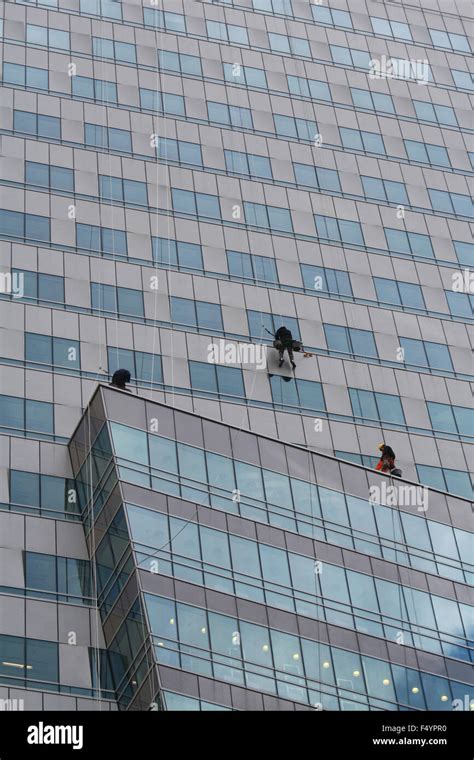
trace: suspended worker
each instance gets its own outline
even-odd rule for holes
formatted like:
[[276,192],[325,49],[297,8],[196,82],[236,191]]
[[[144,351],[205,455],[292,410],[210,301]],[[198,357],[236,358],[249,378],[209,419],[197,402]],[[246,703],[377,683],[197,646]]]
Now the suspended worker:
[[129,371],[125,369],[119,369],[114,372],[110,385],[118,388],[124,390],[131,392],[126,386],[126,383],[129,383],[131,379],[131,375]]
[[376,466],[376,469],[384,473],[400,477],[402,474],[401,470],[395,467],[395,453],[392,448],[384,443],[381,443],[378,448],[381,453],[380,459]]
[[293,348],[293,337],[291,331],[285,326],[281,326],[275,333],[274,347],[279,351],[279,367],[281,367],[284,361],[284,352],[287,351],[289,359],[293,368],[297,367],[294,361]]

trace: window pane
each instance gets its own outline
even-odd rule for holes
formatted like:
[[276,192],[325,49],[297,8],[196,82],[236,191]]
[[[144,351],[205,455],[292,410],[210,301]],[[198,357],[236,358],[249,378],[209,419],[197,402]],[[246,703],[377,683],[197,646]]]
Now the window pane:
[[52,364],[52,342],[51,337],[45,335],[26,333],[25,336],[25,360],[48,364]]
[[43,680],[55,683],[59,682],[58,661],[58,647],[56,643],[32,639],[26,639],[26,663],[32,667],[28,672],[28,678],[39,680]]
[[41,216],[29,214],[25,214],[25,238],[30,240],[48,242],[50,241],[50,222],[49,218]]
[[384,421],[403,424],[405,421],[400,399],[398,397],[388,394],[376,393],[376,400],[379,413],[379,418]]
[[134,462],[144,464],[148,464],[148,458],[147,437],[146,432],[116,423],[111,423],[112,435],[116,456]]
[[428,359],[429,366],[436,369],[442,369],[453,370],[449,348],[445,345],[427,341],[423,341]]
[[46,164],[31,162],[27,161],[25,167],[25,181],[28,183],[40,186],[47,187],[49,186],[49,166]]
[[271,229],[280,230],[291,232],[292,230],[292,224],[290,212],[287,209],[270,206],[268,208],[268,213],[270,225]]
[[373,334],[369,331],[354,329],[350,329],[350,336],[352,344],[353,352],[362,356],[373,357],[377,357],[378,354]]
[[4,210],[0,210],[0,228],[2,235],[23,238],[24,236],[24,215],[18,212]]
[[424,309],[425,307],[424,301],[421,288],[416,284],[400,282],[399,287],[402,303],[406,306],[413,308],[417,308]]
[[40,274],[38,277],[38,297],[41,299],[47,300],[58,303],[64,303],[64,282],[62,277],[51,275]]
[[327,345],[330,350],[351,353],[351,350],[349,342],[347,329],[340,326],[328,325],[324,325],[324,330],[326,337]]
[[33,431],[47,433],[54,433],[53,412],[53,408],[51,404],[45,402],[33,401],[26,399],[26,424],[27,428]]
[[24,428],[24,404],[23,399],[10,396],[0,396],[0,426],[16,428]]
[[170,301],[171,303],[171,315],[172,321],[181,324],[192,325],[196,326],[196,316],[195,305],[193,301],[176,297],[171,297]]
[[201,216],[208,217],[216,219],[220,219],[220,210],[218,197],[206,194],[198,193],[196,195],[197,214]]
[[164,263],[170,265],[177,265],[178,262],[176,241],[163,238],[159,238],[153,237],[152,240],[153,255],[155,260],[160,263]]
[[176,212],[187,213],[194,215],[196,214],[196,205],[194,193],[189,191],[173,189],[172,192],[173,207]]
[[108,133],[109,143],[110,149],[117,150],[127,152],[131,152],[132,148],[131,143],[131,136],[129,132],[125,130],[113,128],[109,128]]
[[203,362],[190,361],[189,364],[191,384],[191,387],[196,389],[205,390],[216,393],[217,391],[217,382],[216,369],[214,365]]
[[[26,505],[40,507],[40,480],[39,475],[33,473],[10,470],[10,499],[13,504]],[[0,397],[0,424],[4,424],[1,416],[2,402],[2,397]],[[21,425],[16,426],[21,428]]]
[[[106,253],[110,253],[116,255],[126,255],[127,251],[126,236],[124,231],[105,228],[102,228],[101,232],[102,242],[102,250]],[[119,299],[120,301],[120,294]]]
[[121,288],[117,288],[118,304],[119,311],[121,314],[135,316],[143,316],[143,295],[141,291],[134,290],[126,288]]
[[220,305],[198,301],[196,301],[197,321],[198,326],[205,329],[213,329],[222,330],[222,323]]
[[244,397],[245,395],[242,372],[239,368],[217,366],[216,368],[218,381],[218,386],[220,394],[227,394],[234,396]]
[[56,591],[57,587],[56,572],[56,557],[51,555],[42,554],[31,552],[25,552],[25,575],[26,587],[32,589],[51,591]]
[[55,166],[51,166],[50,172],[51,174],[51,187],[56,189],[72,191],[74,186],[74,174],[71,169]]
[[80,369],[80,345],[78,341],[59,338],[53,338],[53,361],[55,365],[69,368]]

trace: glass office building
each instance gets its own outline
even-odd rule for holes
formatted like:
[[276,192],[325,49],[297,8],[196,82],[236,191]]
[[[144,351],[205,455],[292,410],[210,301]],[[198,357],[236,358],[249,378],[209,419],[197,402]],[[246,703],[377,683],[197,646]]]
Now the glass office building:
[[[376,0],[157,0],[37,0],[0,3],[2,101],[0,105],[0,709],[74,710],[469,710],[474,704],[469,678],[473,623],[468,601],[472,573],[472,350],[469,333],[473,296],[470,178],[472,173],[468,3],[420,0],[407,4]],[[287,358],[281,367],[270,336],[284,324],[305,347],[292,373]],[[395,481],[374,471],[381,440],[393,446],[404,478]],[[107,386],[117,368],[131,371],[130,393]]]

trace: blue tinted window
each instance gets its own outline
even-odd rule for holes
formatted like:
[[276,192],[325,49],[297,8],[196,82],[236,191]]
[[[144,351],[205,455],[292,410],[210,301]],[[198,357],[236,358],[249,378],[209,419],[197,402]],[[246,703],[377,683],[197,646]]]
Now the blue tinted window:
[[[26,38],[28,43],[47,46],[48,44],[48,28],[46,27],[39,26],[27,24],[27,34]],[[53,30],[49,30],[52,32]]]
[[291,232],[293,230],[290,212],[288,209],[271,206],[267,206],[270,228],[273,230],[279,230]]
[[325,402],[321,384],[316,382],[297,379],[296,382],[300,405],[304,408],[316,411],[323,410],[325,409]]
[[278,278],[274,259],[260,256],[253,256],[253,266],[255,275],[255,279],[267,282],[278,282]]
[[123,42],[115,41],[114,48],[115,46],[115,57],[119,60],[130,62],[136,62],[136,52],[135,45],[128,43]]
[[357,130],[348,128],[340,128],[340,133],[343,146],[347,148],[359,150],[363,150],[364,148],[362,141],[361,133]]
[[336,170],[328,169],[324,169],[317,166],[317,172],[318,182],[319,186],[323,189],[332,191],[341,192],[341,188],[338,173]]
[[30,214],[25,214],[25,238],[36,241],[46,242],[50,242],[50,222],[49,218]]
[[16,110],[14,112],[14,130],[20,132],[31,134],[36,134],[37,130],[37,119],[36,114],[32,113]]
[[208,217],[217,219],[221,219],[219,200],[217,196],[201,193],[196,193],[196,200],[197,212],[199,216]]
[[294,163],[293,165],[295,174],[296,182],[299,184],[311,187],[319,187],[315,167],[309,165]]
[[353,353],[358,355],[370,357],[377,357],[378,355],[373,334],[369,331],[354,328],[350,328],[349,331],[350,341],[351,339]]
[[250,109],[234,106],[229,106],[230,121],[233,126],[251,129],[253,128],[253,122],[251,113]]
[[196,317],[195,304],[192,300],[176,297],[170,297],[171,313],[171,317],[172,321],[181,324],[196,326]]
[[349,392],[353,413],[356,417],[360,417],[365,421],[378,419],[378,413],[374,395],[372,392],[349,388]]
[[127,152],[132,152],[131,140],[130,132],[121,129],[113,128],[108,128],[108,142],[111,149]]
[[471,318],[474,316],[474,296],[466,293],[460,293],[447,290],[445,292],[451,314],[457,316]]
[[74,191],[74,172],[70,169],[57,166],[50,166],[50,183],[52,188],[61,190],[70,191]]
[[104,285],[92,282],[91,285],[91,290],[92,308],[113,314],[117,313],[117,296],[115,288],[109,285]]
[[267,84],[265,72],[263,69],[259,69],[254,67],[245,66],[244,70],[244,74],[247,85],[254,87],[258,87],[262,88],[267,89]]
[[144,316],[143,293],[140,291],[127,288],[118,287],[117,290],[118,306],[119,312],[123,315],[140,316]]
[[52,340],[50,336],[30,333],[25,333],[25,359],[29,361],[37,362],[41,363],[52,364]]
[[230,124],[230,118],[228,106],[224,104],[213,102],[207,101],[208,116],[209,120],[222,124]]
[[340,232],[340,236],[343,243],[351,244],[364,245],[360,224],[357,222],[347,220],[339,219],[338,222]]
[[383,140],[381,136],[375,133],[369,132],[361,132],[362,141],[365,150],[369,152],[384,154],[385,150]]
[[404,415],[400,399],[396,396],[388,394],[376,393],[375,396],[378,409],[379,420],[388,422],[404,424],[405,420]]
[[72,79],[72,92],[74,96],[84,97],[92,99],[94,98],[94,80],[91,78],[79,76],[73,76]]
[[174,139],[168,138],[159,138],[157,145],[157,153],[160,158],[170,161],[179,161],[179,154],[178,141]]
[[60,303],[64,303],[65,300],[64,295],[64,281],[62,277],[53,275],[38,274],[38,297],[43,300]]
[[217,392],[217,377],[214,365],[208,363],[200,362],[190,361],[189,366],[191,386],[194,389],[204,390],[215,393]]
[[10,84],[17,84],[25,87],[26,81],[26,67],[22,65],[18,64],[10,63],[5,62],[3,66],[3,82]]
[[196,215],[196,205],[195,194],[191,191],[172,189],[172,198],[174,211]]
[[252,258],[250,254],[242,253],[235,251],[227,251],[227,256],[229,272],[232,275],[239,277],[253,279],[254,275],[253,276]]
[[124,199],[126,203],[133,203],[141,205],[148,205],[147,188],[146,183],[133,180],[123,179]]
[[330,49],[333,61],[344,65],[352,65],[351,51],[347,48],[340,46],[330,45]]
[[290,46],[288,37],[284,35],[272,33],[268,33],[269,42],[271,50],[278,52],[290,53]]
[[108,364],[109,374],[113,374],[118,368],[128,369],[133,377],[136,377],[135,366],[134,353],[132,350],[122,349],[114,347],[108,347]]
[[0,228],[2,235],[23,238],[24,236],[24,216],[22,213],[18,212],[4,210],[0,210]]
[[409,200],[404,184],[400,182],[392,181],[388,180],[384,180],[384,184],[387,197],[388,200],[392,202],[405,204],[409,204]]
[[452,406],[445,404],[431,402],[427,402],[427,406],[433,429],[439,431],[454,433],[458,433]]
[[250,154],[248,154],[248,161],[249,165],[250,173],[255,176],[268,178],[272,178],[272,173],[270,160],[267,157]]
[[162,93],[163,111],[170,114],[177,115],[185,115],[185,110],[184,99],[182,96],[168,93]]
[[182,141],[178,141],[179,157],[182,162],[197,165],[202,166],[201,146],[198,144],[187,142]]
[[[13,504],[26,505],[40,507],[40,479],[39,475],[34,473],[10,470],[10,499]],[[0,407],[2,402],[0,396]]]
[[50,116],[45,116],[38,113],[37,122],[37,132],[38,136],[47,137],[58,139],[60,138],[60,119],[56,117]]
[[446,345],[428,341],[424,341],[424,344],[428,360],[429,366],[435,369],[440,369],[453,370],[451,358],[448,346]]
[[125,232],[106,228],[101,228],[102,244],[102,250],[106,253],[127,256],[127,244]]
[[221,310],[219,305],[200,301],[196,301],[197,323],[199,327],[206,329],[214,329],[221,330],[223,329],[222,325]]
[[91,225],[79,224],[76,224],[76,244],[78,248],[99,251],[101,250],[101,242],[100,227],[96,227]]
[[26,408],[26,427],[31,431],[43,433],[54,433],[53,412],[53,405],[45,402],[35,401],[27,399],[25,404]]
[[466,242],[457,241],[453,241],[454,246],[458,260],[460,263],[466,266],[474,266],[474,244]]
[[181,268],[199,269],[203,269],[203,264],[201,246],[191,243],[178,242],[177,247],[178,261]]
[[389,250],[396,252],[411,254],[410,247],[408,241],[408,237],[406,232],[402,230],[389,229],[385,228],[385,234],[387,241],[387,246]]
[[114,200],[123,202],[123,186],[121,178],[99,175],[99,181],[100,195],[105,199]]
[[162,365],[160,356],[147,352],[135,351],[135,372],[138,380],[158,383],[162,383]]
[[246,153],[239,152],[226,150],[225,152],[224,150],[225,156],[227,171],[231,172],[243,174],[248,174],[250,173],[247,155]]
[[108,137],[107,128],[99,125],[89,124],[85,123],[85,144],[94,146],[100,148],[105,149],[108,145]]
[[24,428],[24,399],[15,397],[2,395],[0,398],[0,427],[11,428]]

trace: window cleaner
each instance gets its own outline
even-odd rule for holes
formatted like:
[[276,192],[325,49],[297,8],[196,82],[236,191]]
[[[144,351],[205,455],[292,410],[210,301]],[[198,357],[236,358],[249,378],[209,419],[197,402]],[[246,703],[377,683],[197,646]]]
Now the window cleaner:
[[131,392],[126,386],[126,383],[129,383],[131,379],[131,375],[129,371],[125,369],[119,369],[114,372],[110,385],[117,388]]
[[383,443],[381,443],[378,448],[381,453],[380,459],[375,469],[387,474],[394,476],[401,477],[403,472],[400,469],[395,467],[395,453],[391,447]]
[[301,345],[298,341],[294,341],[291,331],[285,326],[281,326],[275,333],[273,346],[279,351],[279,367],[281,367],[284,361],[284,352],[286,350],[293,369],[297,367],[294,361],[293,349],[301,350]]

